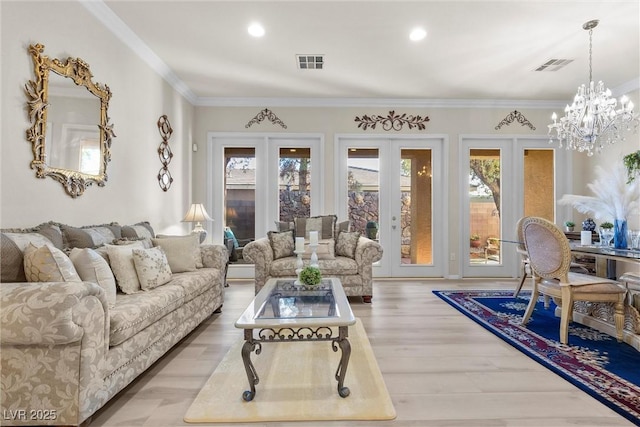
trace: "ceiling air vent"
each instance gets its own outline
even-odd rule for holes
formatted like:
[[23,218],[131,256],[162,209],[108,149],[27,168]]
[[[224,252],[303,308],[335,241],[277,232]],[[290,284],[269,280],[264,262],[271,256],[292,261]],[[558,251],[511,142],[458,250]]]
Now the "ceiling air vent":
[[572,62],[574,60],[566,59],[552,59],[535,69],[535,71],[557,71]]
[[323,69],[324,65],[324,55],[296,55],[299,70],[300,69]]

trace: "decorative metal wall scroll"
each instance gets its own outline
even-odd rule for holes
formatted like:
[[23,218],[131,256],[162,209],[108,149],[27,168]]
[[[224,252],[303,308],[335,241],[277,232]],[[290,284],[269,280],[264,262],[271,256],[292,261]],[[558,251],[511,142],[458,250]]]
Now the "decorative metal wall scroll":
[[514,111],[507,115],[495,128],[495,130],[499,130],[503,125],[508,125],[515,121],[519,122],[523,126],[528,126],[532,130],[537,130],[526,118],[523,114],[516,110]]
[[256,123],[260,123],[266,119],[268,119],[271,123],[280,125],[282,128],[287,129],[287,127],[281,119],[276,116],[277,115],[267,108],[263,109],[252,119],[245,125],[245,128],[249,128],[251,126]]
[[159,157],[162,164],[163,165],[158,174],[158,179],[161,189],[166,192],[170,187],[173,181],[173,179],[168,169],[168,166],[173,156],[169,144],[169,138],[171,137],[173,130],[166,115],[162,115],[157,122],[158,129],[163,140],[160,144],[158,150]]
[[362,118],[356,116],[355,120],[358,124],[358,128],[361,128],[366,131],[368,128],[375,129],[377,124],[381,124],[384,131],[388,131],[393,130],[398,131],[402,130],[403,126],[407,125],[409,129],[413,129],[415,127],[420,130],[425,130],[426,128],[425,123],[430,120],[428,116],[423,117],[418,115],[396,114],[393,110],[389,112],[387,117],[376,115],[373,116],[363,115]]

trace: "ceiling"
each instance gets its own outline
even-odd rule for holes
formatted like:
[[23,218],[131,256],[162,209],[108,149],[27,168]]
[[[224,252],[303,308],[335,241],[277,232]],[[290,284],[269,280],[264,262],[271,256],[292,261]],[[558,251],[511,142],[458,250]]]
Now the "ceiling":
[[[84,1],[85,6],[141,55],[195,105],[237,105],[275,101],[313,105],[350,100],[439,103],[452,105],[458,102],[494,103],[500,101],[515,104],[522,101],[540,105],[571,101],[579,85],[589,80],[589,33],[581,28],[586,21],[599,18],[600,23],[593,33],[593,78],[604,82],[617,95],[640,88],[640,1],[542,1],[520,0],[485,1],[231,1],[104,0],[100,2]],[[323,54],[325,65],[323,70],[301,70],[297,68],[296,54]],[[572,59],[569,64],[557,71],[533,71],[551,59]],[[267,32],[263,38],[250,37],[246,29],[252,21],[260,21]],[[418,25],[427,30],[427,38],[417,42],[409,41],[409,31]]]

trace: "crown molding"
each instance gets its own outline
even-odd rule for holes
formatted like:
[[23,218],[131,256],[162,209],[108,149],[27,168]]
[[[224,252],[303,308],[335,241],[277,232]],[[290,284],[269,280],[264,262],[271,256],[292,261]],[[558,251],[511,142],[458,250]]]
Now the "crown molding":
[[271,107],[368,107],[395,108],[401,107],[424,108],[520,108],[543,109],[564,108],[566,102],[562,101],[538,100],[503,100],[481,99],[408,99],[378,98],[290,98],[220,97],[199,97],[196,102],[195,106],[216,107],[263,107],[267,105]]
[[197,97],[191,90],[171,69],[145,42],[139,37],[101,0],[78,0],[90,13],[126,45],[130,47],[133,51],[165,80],[171,86],[191,103],[195,105]]

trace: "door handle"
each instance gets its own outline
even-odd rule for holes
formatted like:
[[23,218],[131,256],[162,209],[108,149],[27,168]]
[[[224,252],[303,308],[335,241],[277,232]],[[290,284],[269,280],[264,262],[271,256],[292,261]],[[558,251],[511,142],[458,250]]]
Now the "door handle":
[[396,229],[396,225],[392,225],[392,229],[396,230],[394,229]]

